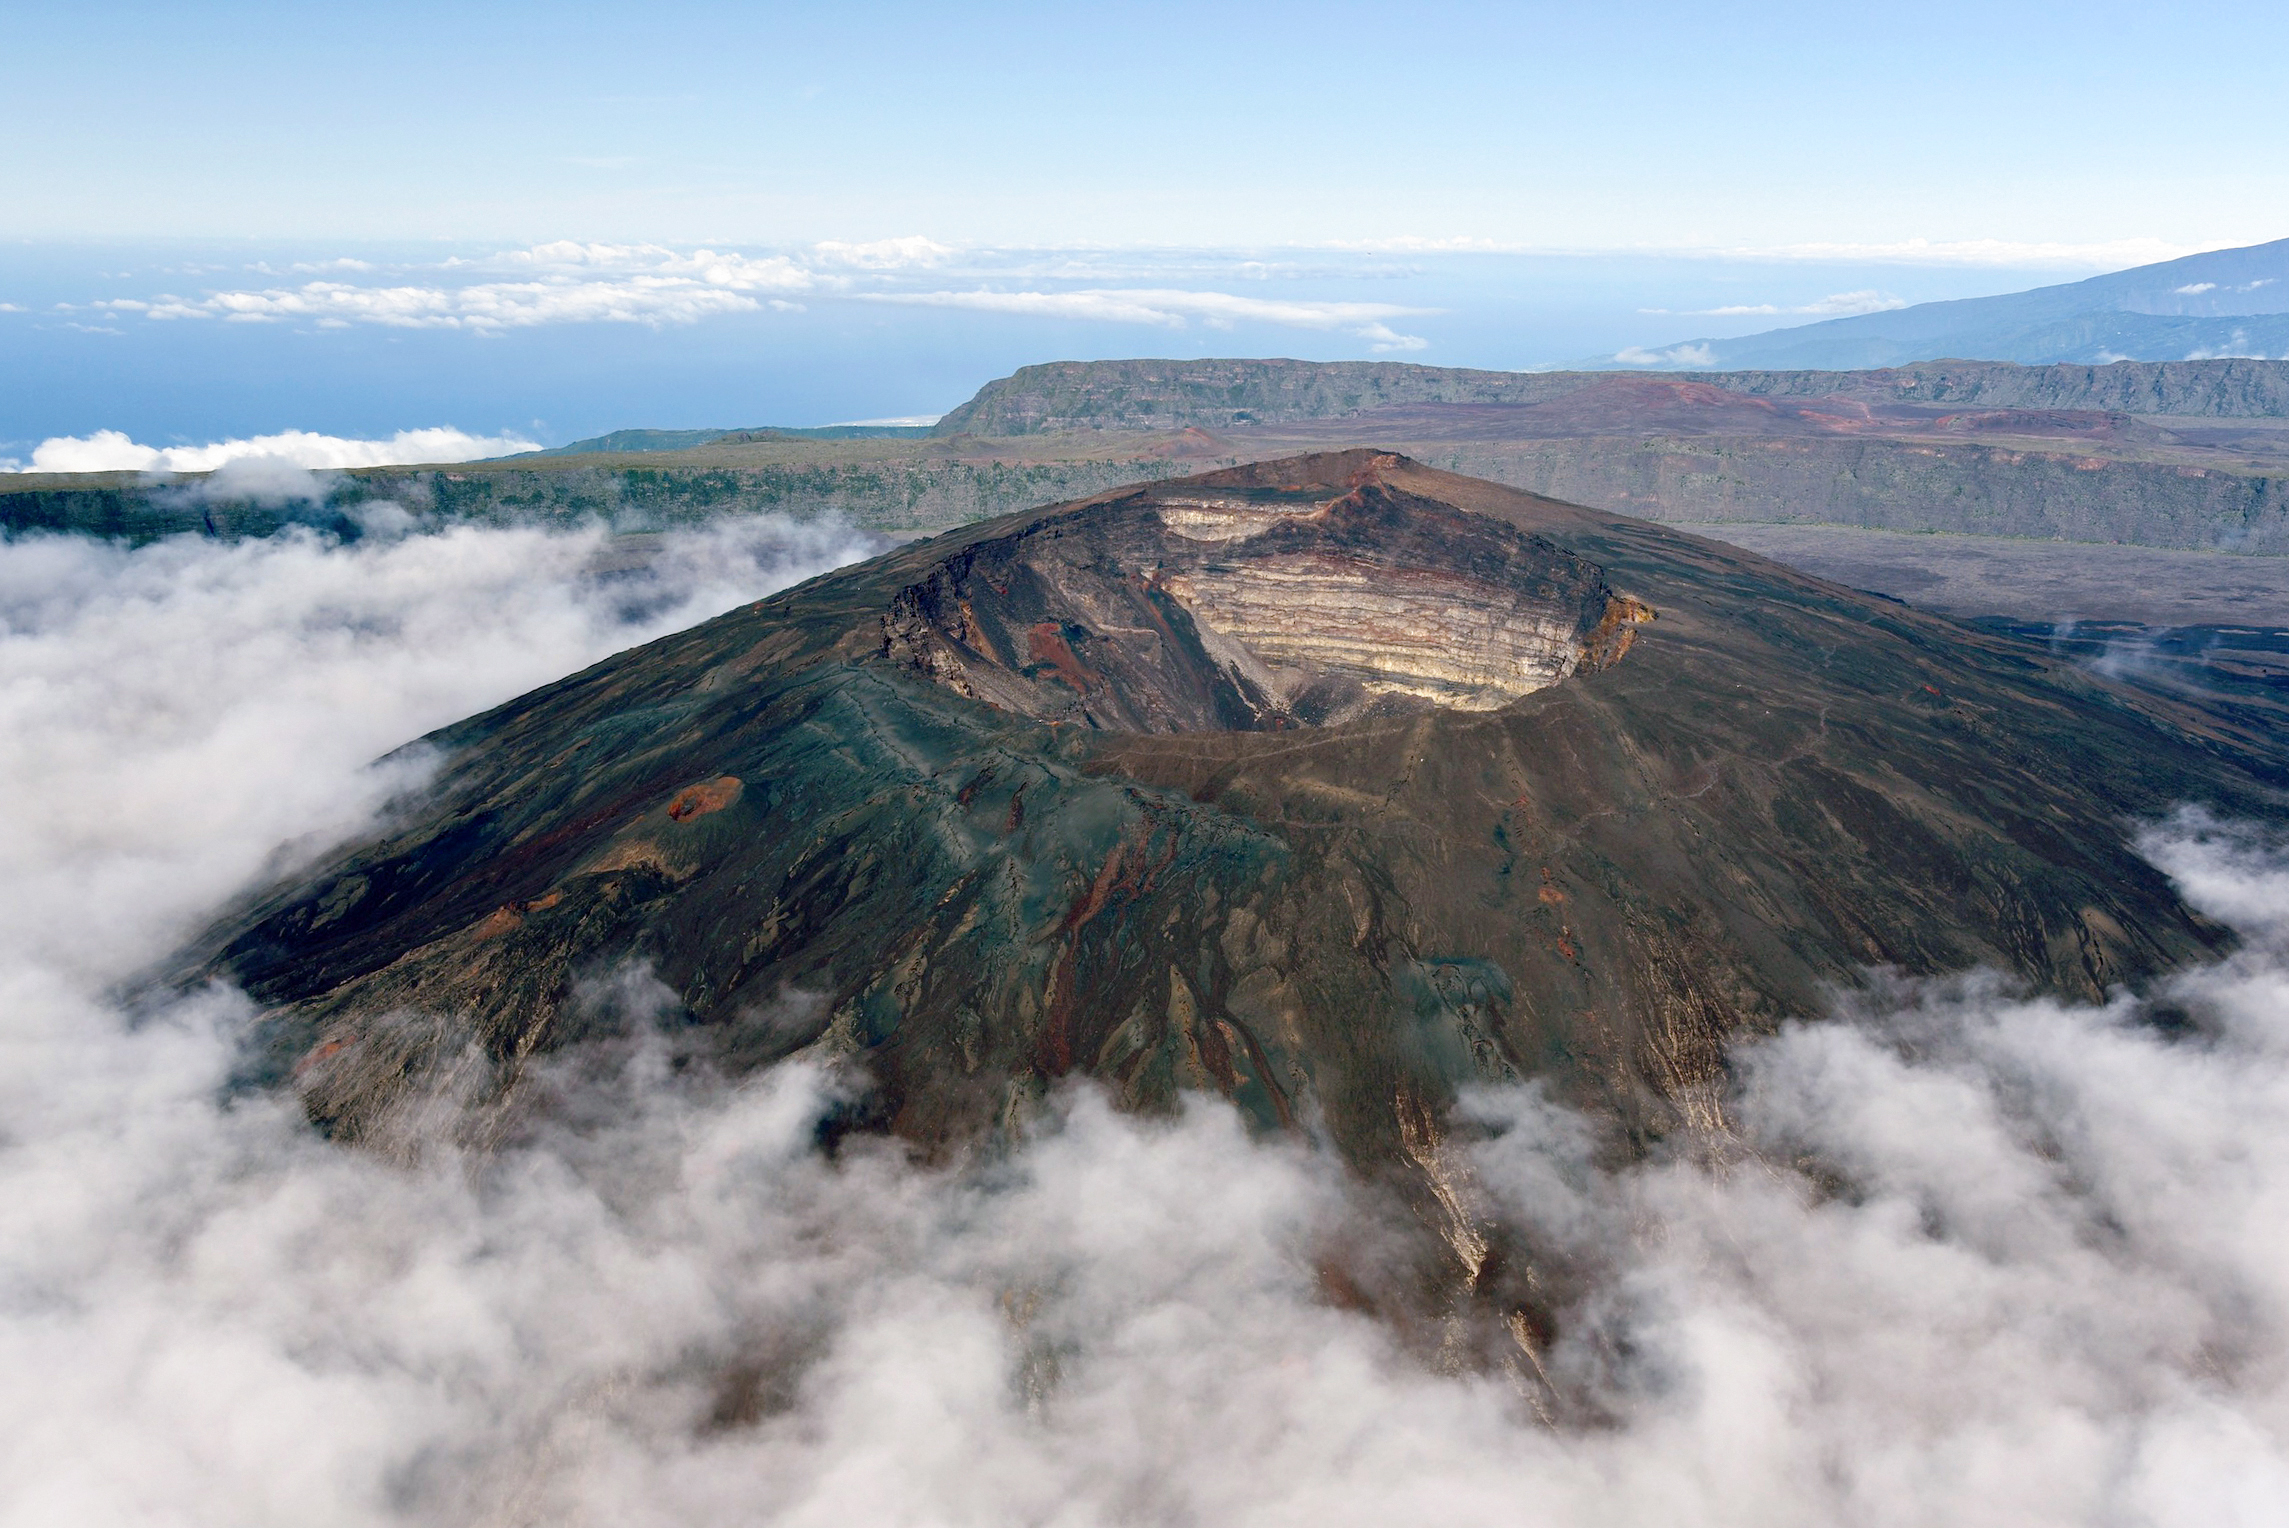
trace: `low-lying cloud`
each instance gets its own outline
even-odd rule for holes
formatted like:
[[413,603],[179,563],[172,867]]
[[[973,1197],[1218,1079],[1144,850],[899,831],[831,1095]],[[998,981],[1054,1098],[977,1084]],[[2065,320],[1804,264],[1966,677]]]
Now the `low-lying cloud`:
[[1871,288],[1827,295],[1810,303],[1796,305],[1758,304],[1740,304],[1697,310],[1639,309],[1644,314],[1673,314],[1677,316],[1849,316],[1900,309],[1908,305],[1903,299]]
[[403,328],[497,331],[563,323],[618,322],[663,326],[786,303],[783,295],[808,291],[817,279],[803,264],[784,256],[755,257],[706,249],[679,251],[656,245],[618,245],[557,241],[476,261],[447,262],[453,266],[527,273],[526,279],[368,285],[321,278],[290,287],[217,291],[202,296],[107,300],[92,307],[156,320],[219,319],[238,322],[308,321],[321,328],[366,324]]
[[[209,991],[130,1023],[105,994],[179,941],[230,892],[356,829],[425,764],[367,765],[396,742],[869,547],[841,528],[751,520],[666,536],[642,572],[600,574],[603,533],[465,529],[343,547],[306,533],[233,545],[182,539],[134,551],[49,536],[0,543],[0,1507],[4,1524],[1356,1523],[1805,1525],[2270,1524],[2289,1487],[2289,864],[2277,844],[2194,815],[2151,827],[2145,850],[2250,947],[2160,995],[2087,1010],[2015,995],[1979,978],[1882,990],[1737,1053],[1730,1134],[1635,1166],[1533,1087],[1472,1094],[1452,1142],[1460,1203],[1509,1222],[1582,1279],[1539,1362],[1595,1423],[1543,1421],[1534,1389],[1500,1373],[1439,1373],[1321,1294],[1318,1251],[1374,1221],[1341,1171],[1298,1141],[1251,1141],[1227,1107],[1204,1100],[1174,1123],[1123,1120],[1086,1089],[1063,1094],[1032,1144],[991,1169],[920,1168],[882,1142],[817,1154],[814,1123],[846,1081],[799,1066],[740,1082],[676,1066],[644,1036],[554,1064],[582,1105],[482,1159],[439,1147],[401,1164],[319,1141],[281,1100],[223,1097],[244,999]],[[641,1020],[659,992],[636,970],[591,994]]]
[[1384,320],[1428,315],[1436,310],[1387,304],[1264,299],[1210,291],[1167,289],[1091,289],[1074,291],[1010,291],[976,290],[861,294],[865,300],[895,304],[952,308],[1082,321],[1182,328],[1196,320],[1211,328],[1228,329],[1242,322],[1346,333],[1369,340],[1375,351],[1411,351],[1427,347],[1425,339],[1393,331]]
[[1659,350],[1628,346],[1615,354],[1614,359],[1626,366],[1709,368],[1718,364],[1714,350],[1705,343],[1687,342]]
[[212,319],[244,323],[305,322],[322,329],[357,325],[495,333],[554,324],[610,322],[660,326],[689,324],[729,314],[801,307],[792,299],[817,289],[838,287],[856,275],[880,275],[940,265],[956,253],[952,247],[917,235],[866,242],[826,241],[792,254],[753,255],[712,249],[680,250],[660,245],[554,241],[473,260],[455,259],[429,269],[429,278],[380,284],[340,279],[376,270],[369,262],[344,259],[296,269],[330,274],[293,285],[213,291],[193,296],[106,299],[89,305],[92,310],[162,321]]
[[[1095,287],[1077,290],[896,290],[888,284],[948,265],[961,251],[920,235],[861,242],[825,241],[795,251],[760,255],[651,245],[557,241],[429,267],[398,267],[396,280],[355,281],[375,268],[357,261],[298,268],[313,278],[294,284],[156,297],[107,299],[86,305],[88,313],[162,321],[296,322],[324,329],[358,325],[496,333],[548,325],[605,322],[673,326],[768,308],[799,310],[807,298],[840,298],[1168,327],[1254,323],[1352,334],[1379,351],[1415,351],[1427,343],[1385,322],[1437,310],[1380,303],[1265,299],[1208,290]],[[1164,252],[1138,267],[1165,269]],[[1103,260],[1081,260],[1074,273],[1098,268]]]
[[2211,347],[2198,347],[2188,352],[2184,359],[2191,361],[2218,359],[2272,359],[2260,349],[2252,348],[2246,331],[2236,329],[2224,343]]
[[400,431],[386,439],[355,439],[297,430],[190,446],[148,446],[118,430],[99,430],[85,437],[50,437],[35,448],[28,464],[16,470],[51,473],[118,472],[209,473],[237,466],[244,472],[255,463],[273,463],[296,469],[335,470],[374,466],[461,462],[540,450],[539,444],[514,435],[478,436],[448,426]]

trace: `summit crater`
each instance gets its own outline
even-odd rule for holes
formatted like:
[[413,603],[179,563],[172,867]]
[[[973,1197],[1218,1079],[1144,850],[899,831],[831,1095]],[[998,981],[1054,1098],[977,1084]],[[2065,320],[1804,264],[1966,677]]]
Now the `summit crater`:
[[1394,487],[1378,476],[1401,459],[1373,456],[1342,486],[1206,480],[1144,488],[1027,522],[954,551],[897,594],[883,620],[885,654],[967,698],[1037,719],[1140,734],[1281,729],[1438,709],[1490,712],[1578,671],[1616,661],[1651,608],[1612,590],[1598,565],[1517,527]]

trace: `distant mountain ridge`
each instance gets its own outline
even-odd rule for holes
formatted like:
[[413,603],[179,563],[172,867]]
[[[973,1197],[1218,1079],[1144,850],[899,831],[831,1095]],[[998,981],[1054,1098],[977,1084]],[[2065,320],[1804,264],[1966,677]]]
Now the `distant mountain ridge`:
[[1725,339],[1703,338],[1660,347],[1647,363],[1628,352],[1594,365],[1645,364],[1655,369],[1888,367],[1942,357],[1967,357],[2024,363],[2196,360],[2224,357],[2289,358],[2289,238],[2258,245],[2210,252],[2020,293],[1922,304]]
[[[1613,382],[1612,371],[1526,373],[1442,368],[1394,362],[1315,362],[1287,359],[1138,359],[1036,364],[994,381],[940,421],[933,434],[1011,437],[1081,430],[1127,431],[1210,430],[1356,416],[1387,409],[1436,404],[1539,405]],[[1998,362],[1946,360],[1871,371],[1767,370],[1687,372],[1682,378],[1754,396],[1781,398],[1835,397],[1987,408],[2090,409],[2132,414],[2233,418],[2289,418],[2289,361],[2229,360],[2028,366]]]

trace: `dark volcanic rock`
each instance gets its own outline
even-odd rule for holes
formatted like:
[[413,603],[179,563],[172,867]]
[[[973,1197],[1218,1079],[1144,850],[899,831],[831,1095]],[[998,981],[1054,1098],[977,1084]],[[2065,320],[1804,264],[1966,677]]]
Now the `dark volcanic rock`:
[[[2218,951],[2227,941],[2124,843],[2130,823],[2186,801],[2269,815],[2281,758],[2269,737],[2089,676],[2041,648],[1807,578],[1733,548],[1359,451],[1244,467],[994,521],[916,544],[625,654],[439,734],[441,776],[393,827],[219,928],[183,971],[236,979],[264,1006],[257,1072],[298,1087],[314,1116],[347,1137],[386,1130],[401,1099],[455,1068],[480,1098],[504,1096],[533,1059],[618,1022],[583,993],[625,962],[647,962],[667,988],[685,1041],[735,1071],[799,1054],[856,1058],[874,1084],[862,1121],[938,1150],[1004,1127],[1060,1076],[1093,1075],[1133,1109],[1169,1108],[1184,1087],[1223,1092],[1264,1127],[1322,1130],[1359,1169],[1415,1183],[1437,1216],[1444,1106],[1468,1082],[1537,1076],[1639,1141],[1717,1117],[1725,1040],[1823,1010],[1825,989],[1877,964],[1928,974],[1981,965],[2081,998]],[[1476,1279],[1486,1245],[1457,1231],[1448,1243]]]

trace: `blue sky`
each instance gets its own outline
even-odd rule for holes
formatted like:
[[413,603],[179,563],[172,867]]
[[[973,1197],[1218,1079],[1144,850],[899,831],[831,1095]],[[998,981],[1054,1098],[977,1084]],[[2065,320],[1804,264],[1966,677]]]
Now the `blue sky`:
[[1261,244],[1397,235],[1578,247],[1896,243],[1910,239],[2231,244],[2271,238],[2289,197],[2289,158],[2270,61],[2289,55],[2289,9],[2275,5],[1967,4],[1570,4],[761,5],[698,4],[36,5],[11,2],[10,149],[0,170],[0,227],[13,234],[783,242],[910,235],[983,243]]
[[1697,335],[1748,332],[1850,307],[2004,290],[2289,233],[2289,130],[2268,85],[2236,81],[2289,52],[2289,7],[1385,5],[76,5],[9,5],[10,135],[0,174],[0,445],[108,427],[173,438],[297,427],[369,432],[446,423],[559,438],[619,424],[794,422],[938,411],[1018,361],[1084,354],[1280,353],[1528,367]]

